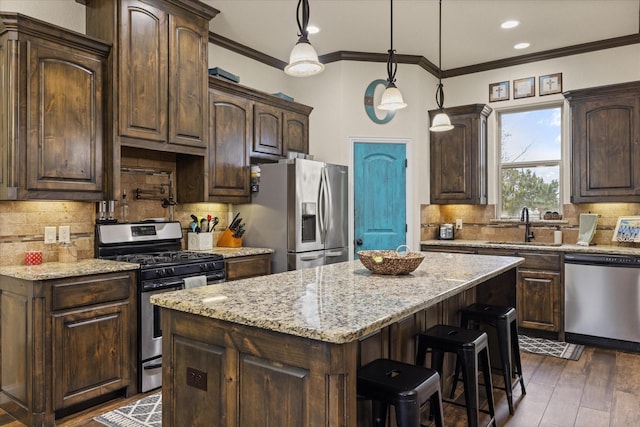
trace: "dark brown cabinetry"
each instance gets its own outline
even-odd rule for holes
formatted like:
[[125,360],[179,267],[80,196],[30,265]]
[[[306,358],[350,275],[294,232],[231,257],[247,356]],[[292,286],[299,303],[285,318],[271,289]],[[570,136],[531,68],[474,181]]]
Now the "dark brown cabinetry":
[[213,202],[245,203],[250,201],[250,161],[276,161],[287,156],[289,151],[308,153],[308,116],[313,108],[286,100],[227,81],[223,79],[211,76],[209,83],[209,200]]
[[[493,109],[483,103],[444,109],[451,119],[454,129],[444,132],[430,132],[430,188],[432,204],[487,204],[487,118]],[[431,120],[439,110],[433,110],[429,112]]]
[[517,256],[525,257],[525,263],[519,266],[517,274],[517,286],[516,293],[519,327],[559,333],[564,330],[563,302],[564,296],[561,275],[562,264],[560,254],[549,254],[526,252],[518,252]]
[[2,353],[1,377],[2,395],[0,406],[28,426],[53,426],[55,418],[82,409],[84,403],[112,397],[114,392],[126,396],[136,393],[135,361],[136,357],[136,307],[135,272],[117,272],[74,278],[34,281],[3,277],[0,281],[0,308],[3,314],[0,326],[3,349],[13,349]]
[[571,106],[572,128],[572,203],[611,202],[640,202],[640,159],[640,82],[627,83],[565,92],[565,98],[569,100]]
[[97,40],[18,14],[0,13],[0,199],[20,200],[37,199],[98,200],[104,197],[104,128],[103,117],[105,105],[103,95],[107,72],[106,67],[110,46]]
[[[204,201],[204,184],[197,190],[180,191],[182,185],[191,185],[194,175],[193,171],[186,173],[183,169],[199,168],[197,175],[203,180],[207,172],[204,159],[207,155],[208,119],[207,51],[208,47],[208,22],[217,14],[217,10],[196,0],[76,0],[86,5],[87,32],[91,35],[113,42],[113,51],[111,57],[113,84],[109,96],[109,105],[114,109],[108,123],[115,144],[112,150],[113,165],[111,189],[117,196],[119,192],[119,165],[120,147],[125,146],[179,153],[176,160],[178,200],[184,202]],[[187,156],[201,156],[201,162]]]
[[271,254],[261,254],[259,255],[255,255],[238,257],[226,258],[225,261],[225,266],[226,280],[229,281],[243,279],[258,276],[267,275],[271,273]]

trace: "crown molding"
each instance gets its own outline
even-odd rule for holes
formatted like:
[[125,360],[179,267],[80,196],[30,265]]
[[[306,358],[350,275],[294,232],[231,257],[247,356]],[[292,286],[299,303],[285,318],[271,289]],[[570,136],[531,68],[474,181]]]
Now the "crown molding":
[[[625,46],[640,43],[640,33],[613,38],[524,55],[446,70],[442,70],[442,78],[453,77],[545,60]],[[287,63],[215,33],[209,32],[209,42],[226,49],[275,68],[284,69]],[[387,54],[349,51],[337,51],[319,56],[320,62],[324,64],[341,61],[387,62]],[[398,63],[417,65],[434,76],[439,77],[439,68],[424,57],[417,55],[408,55],[396,54]]]

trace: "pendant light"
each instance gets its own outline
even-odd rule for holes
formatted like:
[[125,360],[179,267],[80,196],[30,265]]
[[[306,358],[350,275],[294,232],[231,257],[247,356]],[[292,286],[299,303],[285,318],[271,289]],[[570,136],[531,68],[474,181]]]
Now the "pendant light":
[[395,110],[404,108],[408,105],[403,100],[402,95],[398,88],[395,85],[395,77],[397,70],[397,62],[394,49],[393,48],[393,0],[390,0],[391,11],[390,14],[390,48],[388,51],[387,67],[388,81],[387,86],[381,97],[381,104],[376,108],[383,110]]
[[444,94],[442,80],[442,66],[441,62],[442,40],[442,0],[439,0],[439,63],[438,67],[439,73],[439,81],[436,92],[436,101],[439,111],[434,118],[432,122],[432,126],[428,129],[433,132],[439,132],[451,130],[454,126],[452,125],[448,116],[444,111],[443,107],[444,103]]
[[284,71],[288,75],[296,77],[306,77],[318,74],[324,70],[324,65],[319,62],[318,56],[315,50],[308,40],[308,25],[310,8],[308,0],[299,0],[296,11],[296,15],[299,32],[299,37],[298,41],[292,50],[290,56],[289,64],[285,67]]

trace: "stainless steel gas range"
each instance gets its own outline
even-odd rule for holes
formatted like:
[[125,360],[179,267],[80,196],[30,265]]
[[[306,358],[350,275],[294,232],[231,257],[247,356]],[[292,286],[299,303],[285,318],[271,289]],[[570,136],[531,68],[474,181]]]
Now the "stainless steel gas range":
[[138,329],[137,363],[139,392],[145,392],[161,386],[162,374],[161,370],[162,356],[162,332],[160,328],[160,310],[149,302],[150,297],[155,294],[183,289],[186,278],[202,276],[201,280],[209,284],[224,282],[224,263],[221,255],[202,252],[181,251],[182,230],[179,222],[141,222],[143,223],[105,224],[96,224],[96,257],[141,264],[138,273]]

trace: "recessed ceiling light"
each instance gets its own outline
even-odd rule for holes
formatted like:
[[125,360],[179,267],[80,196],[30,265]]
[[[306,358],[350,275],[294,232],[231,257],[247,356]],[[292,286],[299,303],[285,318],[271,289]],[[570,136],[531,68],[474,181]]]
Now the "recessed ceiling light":
[[315,34],[319,32],[321,30],[316,26],[312,25],[308,25],[307,28],[308,33],[311,34]]
[[524,43],[519,43],[515,45],[514,44],[514,49],[525,49],[529,47],[530,45],[530,43],[522,42]]
[[501,24],[501,28],[505,29],[509,29],[517,27],[520,23],[519,21],[515,20],[507,20]]

